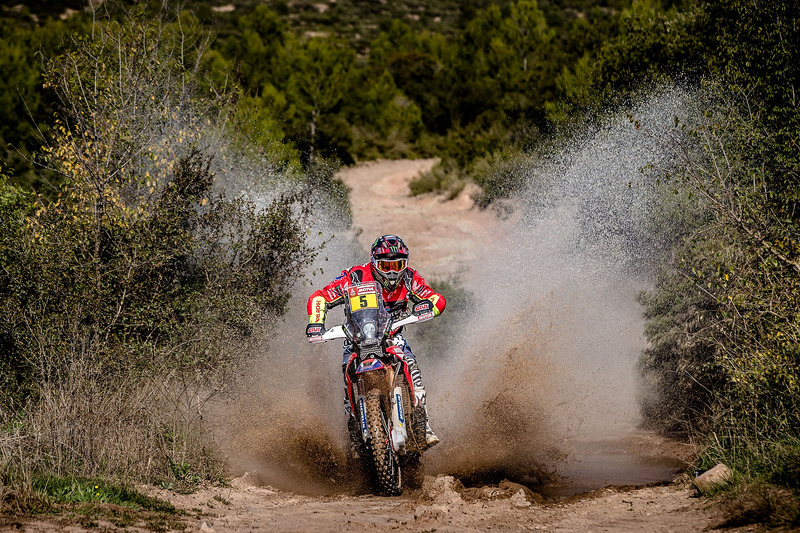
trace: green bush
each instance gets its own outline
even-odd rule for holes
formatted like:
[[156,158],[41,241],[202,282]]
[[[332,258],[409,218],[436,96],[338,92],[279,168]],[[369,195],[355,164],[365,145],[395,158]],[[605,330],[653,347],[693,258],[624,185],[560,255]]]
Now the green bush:
[[410,182],[409,186],[412,196],[433,192],[434,193],[446,193],[451,199],[459,194],[463,189],[467,182],[466,178],[462,177],[462,173],[457,166],[454,161],[448,159],[437,162],[430,171],[426,172],[415,178]]
[[117,483],[112,483],[102,479],[78,478],[70,476],[64,477],[45,475],[35,477],[32,483],[32,488],[55,503],[110,503],[139,510],[147,510],[168,513],[176,513],[175,507],[170,503],[143,494],[123,484]]
[[152,21],[140,13],[123,22],[100,21],[93,37],[76,37],[69,52],[50,60],[44,76],[62,104],[41,162],[62,175],[62,187],[54,200],[26,194],[0,180],[0,341],[6,355],[0,363],[0,403],[0,468],[21,490],[37,476],[162,480],[187,489],[201,481],[219,480],[222,470],[202,422],[205,402],[227,385],[238,362],[285,309],[293,283],[317,251],[306,241],[311,195],[298,183],[275,171],[262,183],[251,184],[255,193],[229,196],[219,178],[244,157],[235,144],[227,143],[226,117],[234,116],[235,97],[222,91],[209,91],[201,60],[206,40],[184,23]]
[[[753,479],[773,480],[797,488],[797,441],[800,437],[800,286],[800,219],[795,209],[796,201],[793,175],[798,167],[774,165],[779,153],[771,149],[781,131],[765,128],[760,115],[752,113],[752,104],[741,101],[723,84],[710,84],[703,112],[686,124],[677,123],[673,134],[662,139],[665,149],[679,164],[666,176],[698,198],[706,214],[705,222],[693,228],[687,240],[678,244],[653,295],[643,297],[648,320],[647,333],[652,346],[642,358],[646,376],[659,382],[659,399],[645,411],[648,421],[664,429],[678,422],[709,444],[708,453]],[[667,420],[658,418],[668,411],[672,416]]]

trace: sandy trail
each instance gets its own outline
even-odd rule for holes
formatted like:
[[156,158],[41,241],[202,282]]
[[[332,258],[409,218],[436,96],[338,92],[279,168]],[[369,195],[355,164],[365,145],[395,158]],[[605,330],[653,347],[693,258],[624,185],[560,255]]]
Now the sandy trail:
[[[206,488],[190,495],[144,489],[172,502],[187,514],[182,520],[186,531],[217,532],[273,531],[317,533],[335,531],[358,532],[430,531],[445,532],[509,532],[532,531],[571,532],[611,531],[625,533],[710,531],[723,522],[722,514],[702,499],[694,497],[693,489],[674,486],[657,486],[631,489],[607,488],[562,501],[537,501],[517,486],[464,490],[449,476],[427,478],[424,488],[412,494],[394,498],[344,495],[325,497],[311,497],[278,490],[271,487],[253,485],[246,477],[234,479],[231,487]],[[77,524],[57,519],[14,523],[14,530],[34,532],[70,531],[88,531]],[[122,529],[102,519],[92,527],[92,531],[122,530],[145,531],[143,524],[132,524]],[[754,531],[747,528],[732,528],[725,532]]]
[[308,497],[279,491],[269,487],[249,486],[246,479],[235,479],[233,488],[211,490],[188,496],[163,495],[182,507],[201,511],[194,518],[194,526],[219,531],[294,531],[312,532],[339,531],[359,532],[384,531],[426,531],[449,532],[482,531],[609,531],[637,533],[641,531],[704,531],[720,523],[720,516],[701,499],[695,498],[691,489],[662,486],[628,490],[607,488],[562,502],[531,502],[523,490],[513,486],[509,491],[494,487],[485,489],[479,494],[461,489],[450,477],[427,478],[424,488],[411,495],[394,498],[363,496]]
[[415,177],[433,167],[437,159],[393,160],[369,162],[344,170],[338,175],[351,190],[350,196],[353,214],[353,226],[355,231],[361,230],[358,240],[366,251],[375,239],[382,234],[398,234],[410,248],[410,264],[426,278],[442,278],[467,271],[470,265],[501,230],[500,223],[491,212],[477,210],[470,197],[474,187],[467,187],[454,199],[449,201],[440,195],[428,194],[410,197],[409,183]]
[[[209,488],[192,495],[158,494],[184,509],[195,509],[192,528],[220,531],[489,531],[703,531],[721,522],[719,515],[702,500],[694,497],[693,489],[670,485],[639,488],[605,488],[559,501],[557,497],[547,500],[518,485],[498,483],[466,489],[450,476],[427,477],[422,489],[394,498],[347,494],[324,497],[314,497],[287,492],[253,482],[254,476],[247,475],[234,481],[230,488]],[[430,169],[436,160],[375,161],[342,171],[339,176],[351,190],[354,228],[365,251],[377,236],[387,233],[399,234],[411,248],[411,264],[431,279],[469,272],[471,265],[504,228],[491,212],[480,211],[473,206],[467,190],[450,202],[437,195],[409,196],[408,183],[421,172]],[[609,443],[618,450],[616,455],[593,448],[577,461],[595,472],[594,488],[609,483],[624,485],[669,479],[675,474],[675,459],[687,460],[692,451],[685,446],[641,433],[621,443]],[[642,477],[642,463],[659,464],[653,478]],[[614,456],[620,463],[594,464],[593,460],[607,461]],[[636,471],[630,478],[623,470],[626,465]],[[602,468],[617,470],[610,475]]]

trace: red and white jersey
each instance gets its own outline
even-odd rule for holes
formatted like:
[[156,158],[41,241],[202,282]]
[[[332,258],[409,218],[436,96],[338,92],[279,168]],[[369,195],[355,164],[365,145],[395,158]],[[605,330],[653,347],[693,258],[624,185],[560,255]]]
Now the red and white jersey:
[[[342,271],[341,275],[321,289],[314,292],[309,298],[307,306],[309,317],[309,323],[317,324],[324,323],[326,315],[328,309],[344,303],[348,287],[352,285],[375,280],[370,263],[363,265],[354,266],[348,270]],[[440,294],[435,292],[413,268],[407,268],[403,278],[394,291],[383,290],[383,299],[392,316],[396,317],[405,311],[409,300],[415,303],[424,300],[430,300],[434,305],[434,317],[444,311],[446,304],[445,298]]]

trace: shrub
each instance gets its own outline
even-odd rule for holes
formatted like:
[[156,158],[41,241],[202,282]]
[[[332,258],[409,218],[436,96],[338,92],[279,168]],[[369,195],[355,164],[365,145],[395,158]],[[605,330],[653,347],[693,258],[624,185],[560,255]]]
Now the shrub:
[[[750,103],[739,101],[722,83],[708,86],[705,112],[686,125],[677,123],[673,134],[664,139],[664,149],[680,162],[676,171],[668,173],[677,186],[691,191],[701,202],[708,216],[686,241],[679,245],[655,294],[644,299],[649,320],[648,335],[654,347],[645,355],[645,368],[655,373],[662,384],[662,409],[672,409],[676,400],[681,406],[680,416],[711,445],[707,452],[753,478],[774,479],[796,488],[796,442],[800,435],[800,366],[797,361],[800,354],[800,229],[796,207],[796,164],[776,163],[776,130],[766,128]],[[677,390],[669,391],[670,383],[677,383]]]
[[0,396],[0,471],[22,492],[36,475],[91,477],[98,476],[158,480],[188,489],[199,481],[219,479],[222,469],[202,424],[205,401],[224,388],[241,357],[285,309],[294,280],[317,252],[306,240],[311,195],[269,167],[255,170],[264,182],[251,184],[251,193],[229,194],[218,178],[233,166],[225,126],[236,100],[227,93],[209,90],[201,69],[205,40],[184,18],[166,23],[135,14],[123,23],[100,21],[94,36],[76,37],[71,51],[49,61],[45,79],[61,100],[60,115],[40,162],[63,175],[63,186],[56,200],[28,196],[0,181],[0,296],[0,342],[7,355],[0,364],[0,383],[11,387]]

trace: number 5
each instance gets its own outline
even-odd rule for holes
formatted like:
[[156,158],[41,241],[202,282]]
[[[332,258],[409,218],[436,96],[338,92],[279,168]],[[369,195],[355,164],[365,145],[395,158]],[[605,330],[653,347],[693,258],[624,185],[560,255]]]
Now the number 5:
[[365,308],[369,306],[367,299],[365,295],[361,295],[359,299],[360,308]]

